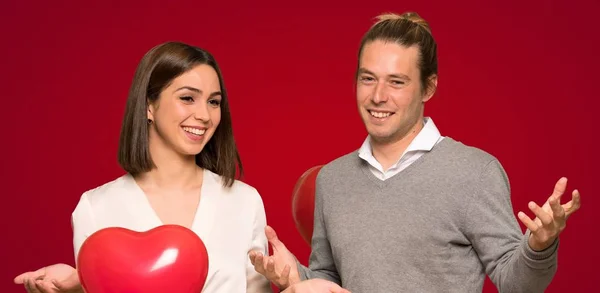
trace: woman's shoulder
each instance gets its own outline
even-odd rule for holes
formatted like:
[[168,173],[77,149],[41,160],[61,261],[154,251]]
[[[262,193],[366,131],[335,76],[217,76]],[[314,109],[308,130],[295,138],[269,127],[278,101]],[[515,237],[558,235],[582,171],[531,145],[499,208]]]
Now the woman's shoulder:
[[133,178],[129,172],[103,184],[85,191],[81,197],[91,202],[94,202],[100,200],[109,200],[113,197],[120,196],[123,194],[131,193],[132,189],[132,182]]
[[248,197],[252,199],[262,201],[261,195],[255,187],[245,182],[238,179],[234,180],[232,186],[224,186],[225,178],[209,170],[205,170],[206,174],[204,179],[208,179],[206,183],[211,185],[215,188],[219,189],[221,194],[225,196]]

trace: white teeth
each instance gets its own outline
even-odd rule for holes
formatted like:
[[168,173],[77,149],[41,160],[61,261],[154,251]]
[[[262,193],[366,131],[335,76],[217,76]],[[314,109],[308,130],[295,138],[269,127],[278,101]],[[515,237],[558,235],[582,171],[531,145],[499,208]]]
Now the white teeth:
[[197,135],[203,135],[205,133],[205,129],[199,129],[188,127],[183,127],[183,130],[190,133]]
[[369,113],[373,116],[377,118],[384,118],[388,117],[393,113],[387,112],[381,112],[369,111]]

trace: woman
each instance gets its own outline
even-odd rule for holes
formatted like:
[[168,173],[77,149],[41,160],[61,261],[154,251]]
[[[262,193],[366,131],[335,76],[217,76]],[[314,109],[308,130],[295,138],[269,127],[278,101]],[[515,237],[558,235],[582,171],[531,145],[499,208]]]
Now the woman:
[[[243,171],[233,135],[227,95],[219,67],[211,54],[201,49],[177,42],[169,42],[152,48],[143,58],[137,68],[129,94],[119,142],[118,161],[127,174],[83,194],[72,215],[75,257],[85,239],[97,230],[107,227],[118,226],[137,231],[145,231],[164,224],[177,224],[191,229],[204,241],[209,255],[210,267],[203,292],[271,292],[270,282],[255,270],[248,258],[247,251],[257,249],[267,255],[268,245],[265,235],[266,217],[261,197],[254,188],[234,178]],[[15,279],[16,283],[25,285],[28,292],[83,292],[75,268],[62,264],[57,264],[32,272],[24,273]]]

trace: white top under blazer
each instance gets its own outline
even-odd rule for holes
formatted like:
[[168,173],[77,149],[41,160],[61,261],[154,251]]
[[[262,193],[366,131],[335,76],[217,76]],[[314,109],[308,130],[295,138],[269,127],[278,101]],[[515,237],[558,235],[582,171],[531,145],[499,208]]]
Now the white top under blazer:
[[[268,250],[268,242],[265,235],[266,217],[262,199],[256,189],[245,183],[236,180],[233,186],[229,189],[224,188],[221,183],[222,177],[206,169],[204,171],[199,205],[191,228],[203,241],[209,254],[209,270],[206,282],[202,293],[259,293],[272,292],[269,281],[254,270],[248,256],[249,250],[258,250],[267,256]],[[83,193],[72,215],[72,221],[74,237],[73,241],[76,260],[80,248],[85,239],[97,230],[109,227],[120,227],[140,232],[146,231],[163,224],[152,208],[146,196],[130,174],[125,174],[117,179]]]

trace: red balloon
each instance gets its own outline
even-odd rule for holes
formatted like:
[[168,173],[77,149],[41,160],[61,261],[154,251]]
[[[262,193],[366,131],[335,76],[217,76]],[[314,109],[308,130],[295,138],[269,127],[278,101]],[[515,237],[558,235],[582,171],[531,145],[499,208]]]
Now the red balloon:
[[298,230],[304,240],[309,244],[311,243],[312,233],[313,233],[314,215],[315,188],[316,178],[323,165],[319,165],[309,169],[300,177],[295,186],[293,191],[292,206],[293,219]]
[[208,254],[205,246],[201,239],[192,231],[182,226],[174,225],[164,225],[144,232],[139,232],[117,227],[106,228],[97,231],[85,240],[80,250],[77,261],[77,265],[80,281],[86,293],[163,293],[167,292],[180,293],[199,293],[203,289],[208,273]]

